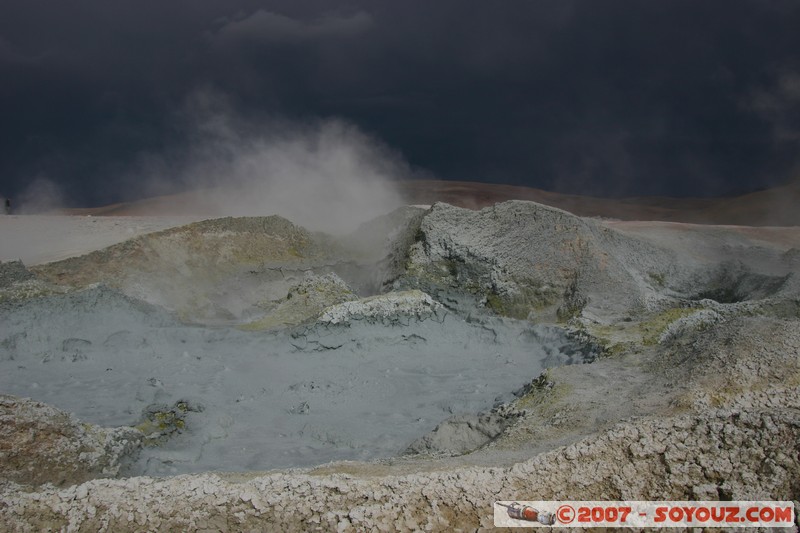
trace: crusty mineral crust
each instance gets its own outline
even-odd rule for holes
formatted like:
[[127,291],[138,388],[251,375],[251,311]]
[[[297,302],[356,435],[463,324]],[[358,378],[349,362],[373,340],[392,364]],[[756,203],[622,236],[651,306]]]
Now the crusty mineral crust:
[[28,399],[0,395],[0,463],[2,470],[0,478],[23,484],[35,485],[50,483],[57,486],[74,484],[98,477],[115,477],[118,473],[122,462],[130,453],[135,453],[142,439],[142,434],[133,428],[104,428],[79,421],[72,415],[48,405]]
[[642,419],[620,424],[608,431],[543,454],[509,468],[465,467],[442,471],[380,477],[340,474],[316,475],[299,472],[274,473],[239,482],[212,474],[157,479],[97,480],[64,489],[44,487],[35,492],[24,492],[9,482],[0,491],[0,527],[9,531],[40,531],[48,528],[87,531],[187,530],[192,531],[468,531],[492,528],[492,502],[513,499],[588,499],[685,500],[728,499],[743,500],[796,498],[800,492],[800,464],[796,451],[800,445],[799,389],[771,399],[781,407],[720,409],[700,415],[687,415],[661,419]]

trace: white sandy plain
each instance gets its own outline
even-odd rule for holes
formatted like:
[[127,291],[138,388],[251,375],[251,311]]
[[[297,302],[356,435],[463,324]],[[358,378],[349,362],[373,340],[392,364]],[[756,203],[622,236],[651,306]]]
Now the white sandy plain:
[[197,216],[85,216],[63,215],[0,215],[0,261],[20,260],[28,266],[60,260],[80,255],[112,245],[140,235],[190,223],[204,218]]

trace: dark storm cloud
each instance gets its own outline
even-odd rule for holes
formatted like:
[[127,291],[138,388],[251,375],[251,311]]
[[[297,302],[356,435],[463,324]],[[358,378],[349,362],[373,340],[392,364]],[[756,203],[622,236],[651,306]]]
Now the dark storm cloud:
[[20,194],[33,179],[58,182],[67,197],[81,203],[110,201],[137,191],[143,158],[164,158],[194,137],[181,113],[193,96],[211,88],[249,121],[343,119],[403,152],[410,162],[443,178],[507,182],[589,194],[720,194],[752,189],[789,178],[796,169],[799,127],[797,88],[800,77],[800,4],[792,1],[726,0],[652,2],[569,0],[482,2],[465,0],[417,1],[331,1],[177,0],[169,2],[5,0],[0,11],[0,194]]
[[7,67],[16,64],[27,64],[33,62],[34,58],[29,58],[18,52],[15,47],[1,37],[0,38],[0,66],[4,66]]
[[800,141],[800,72],[789,71],[778,74],[774,84],[766,88],[755,91],[748,103],[753,110],[773,125],[775,138],[779,141],[795,142]]
[[239,42],[262,43],[269,44],[274,42],[297,43],[313,40],[322,40],[342,36],[359,34],[370,28],[372,24],[372,17],[362,10],[350,16],[328,15],[309,21],[298,20],[284,15],[263,10],[259,10],[250,15],[227,22],[214,34],[215,40],[224,45],[235,45]]

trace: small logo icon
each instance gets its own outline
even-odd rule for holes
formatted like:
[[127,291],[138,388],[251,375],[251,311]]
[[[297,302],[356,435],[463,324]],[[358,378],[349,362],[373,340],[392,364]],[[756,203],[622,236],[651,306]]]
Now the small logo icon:
[[557,510],[556,515],[560,523],[566,524],[570,524],[575,518],[576,513],[573,507],[569,505],[561,505]]
[[555,517],[552,513],[542,512],[530,506],[522,505],[518,502],[514,502],[509,505],[506,505],[498,502],[497,505],[506,508],[508,516],[513,519],[521,520],[531,522],[537,522],[546,525],[553,525],[555,522]]

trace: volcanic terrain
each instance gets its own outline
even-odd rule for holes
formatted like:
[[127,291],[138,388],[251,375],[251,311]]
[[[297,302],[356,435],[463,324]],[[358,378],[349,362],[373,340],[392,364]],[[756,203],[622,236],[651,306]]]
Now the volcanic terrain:
[[5,530],[355,530],[446,531],[490,528],[495,500],[789,500],[800,501],[800,247],[796,183],[730,200],[607,200],[563,196],[530,189],[462,183],[410,182],[402,184],[408,203],[343,235],[315,231],[278,216],[223,217],[185,195],[60,214],[0,216],[0,393],[0,526]]

